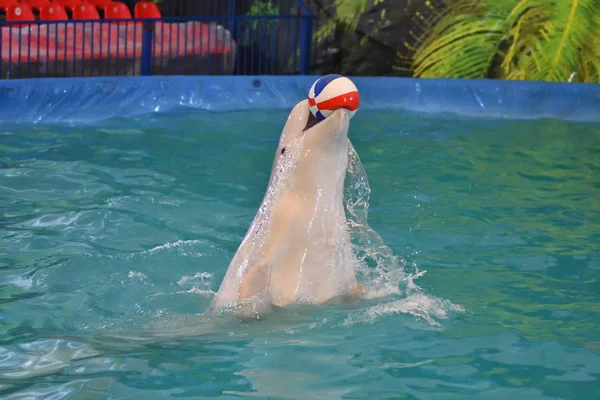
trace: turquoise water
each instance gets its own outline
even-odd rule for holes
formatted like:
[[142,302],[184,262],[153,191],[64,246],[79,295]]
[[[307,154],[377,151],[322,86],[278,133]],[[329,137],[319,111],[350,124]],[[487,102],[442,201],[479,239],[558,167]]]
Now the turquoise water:
[[184,112],[133,119],[113,120],[94,125],[3,125],[0,130],[0,392],[2,399],[156,399],[160,398],[393,399],[593,399],[600,389],[600,125],[543,120],[537,121],[482,120],[412,114],[359,112],[351,123],[350,136],[367,172],[372,189],[369,222],[412,274],[425,271],[408,294],[405,282],[397,282],[404,292],[354,303],[290,309],[250,324],[203,315],[262,199],[280,130],[287,113],[212,114],[201,112]]

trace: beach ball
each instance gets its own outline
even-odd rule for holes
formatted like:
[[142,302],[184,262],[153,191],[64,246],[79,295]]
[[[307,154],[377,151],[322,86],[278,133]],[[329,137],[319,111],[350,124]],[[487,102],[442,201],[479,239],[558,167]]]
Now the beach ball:
[[335,109],[344,108],[350,110],[350,119],[354,116],[359,106],[359,94],[357,89],[353,82],[348,78],[344,76],[336,74],[330,74],[318,78],[313,84],[309,91],[308,100],[311,112],[318,121],[322,121],[330,115]]

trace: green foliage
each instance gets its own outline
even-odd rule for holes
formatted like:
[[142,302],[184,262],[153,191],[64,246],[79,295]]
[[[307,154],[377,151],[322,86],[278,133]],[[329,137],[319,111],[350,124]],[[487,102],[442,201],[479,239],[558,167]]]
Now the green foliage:
[[600,0],[505,0],[501,1],[483,0],[460,0],[447,5],[448,9],[436,24],[427,30],[415,53],[413,61],[413,72],[415,76],[424,77],[468,78],[495,78],[525,80],[568,81],[574,76],[574,80],[584,82],[600,82]]
[[[250,10],[245,14],[248,16],[275,16],[279,14],[279,7],[273,4],[271,0],[265,2],[260,0],[252,3]],[[267,19],[266,24],[269,29],[272,28],[275,23],[275,19]],[[254,30],[258,30],[258,24],[262,21],[255,20],[250,23]]]
[[[373,1],[373,0],[335,0],[333,4],[336,14],[335,18],[330,18],[316,31],[314,36],[317,42],[319,42],[330,36],[336,29],[343,29],[351,32],[355,31],[362,14]],[[382,0],[374,0],[374,1],[375,5]]]
[[247,26],[249,27],[249,31],[247,32],[244,40],[244,44],[252,43],[258,31],[264,36],[267,32],[272,32],[276,24],[276,19],[267,17],[276,16],[279,14],[279,7],[274,4],[272,0],[265,1],[257,0],[252,3],[249,11],[245,14],[246,16],[265,17],[261,19],[253,19],[246,22]]

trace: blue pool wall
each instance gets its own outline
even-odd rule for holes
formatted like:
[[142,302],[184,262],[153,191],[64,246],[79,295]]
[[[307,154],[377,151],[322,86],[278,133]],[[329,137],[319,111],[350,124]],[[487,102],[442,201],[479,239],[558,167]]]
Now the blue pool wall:
[[[307,96],[308,91],[317,76],[151,76],[145,77],[51,78],[0,81],[0,123],[15,123],[96,122],[115,117],[133,117],[158,112],[174,111],[188,108],[218,112],[245,110],[288,110]],[[555,83],[491,80],[423,79],[385,77],[352,77],[361,95],[360,111],[389,111],[402,110],[427,113],[449,113],[464,116],[521,119],[553,118],[562,120],[600,122],[600,85],[573,83]]]

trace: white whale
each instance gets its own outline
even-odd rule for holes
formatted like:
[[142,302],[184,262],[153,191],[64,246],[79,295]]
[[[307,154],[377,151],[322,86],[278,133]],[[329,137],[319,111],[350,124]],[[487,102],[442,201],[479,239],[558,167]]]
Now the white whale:
[[356,278],[355,263],[343,203],[343,190],[348,161],[348,146],[349,110],[338,109],[322,122],[316,123],[310,112],[308,102],[303,100],[295,106],[289,116],[281,135],[265,197],[247,233],[230,264],[212,305],[213,310],[234,309],[239,318],[257,318],[271,311],[273,306],[285,307],[295,303],[322,304],[336,298],[351,298],[360,295],[364,289]]

